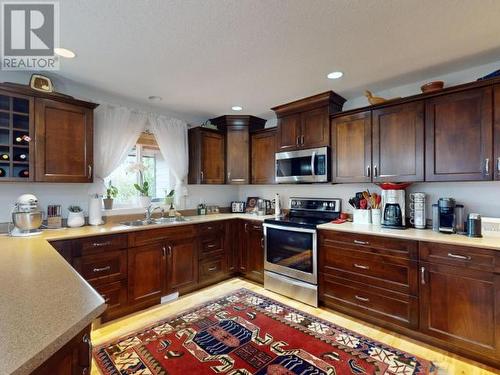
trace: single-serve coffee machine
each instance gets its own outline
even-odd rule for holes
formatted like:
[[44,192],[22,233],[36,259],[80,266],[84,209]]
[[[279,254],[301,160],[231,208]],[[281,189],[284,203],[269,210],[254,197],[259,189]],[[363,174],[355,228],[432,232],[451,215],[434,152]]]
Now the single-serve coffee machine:
[[456,203],[453,198],[440,198],[438,201],[438,212],[439,228],[439,232],[450,233],[455,233],[455,213]]
[[382,212],[383,214],[381,224],[385,227],[397,229],[406,229],[405,210],[405,190],[401,189],[397,190],[390,189],[388,190],[382,190]]

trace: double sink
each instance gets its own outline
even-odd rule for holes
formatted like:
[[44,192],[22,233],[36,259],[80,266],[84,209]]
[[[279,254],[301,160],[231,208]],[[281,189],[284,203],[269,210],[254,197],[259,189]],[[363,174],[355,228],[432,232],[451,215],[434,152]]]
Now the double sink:
[[175,217],[164,217],[156,219],[144,220],[137,220],[121,222],[120,224],[125,226],[134,227],[154,225],[169,224],[173,224],[185,222],[192,220],[181,216],[177,216]]

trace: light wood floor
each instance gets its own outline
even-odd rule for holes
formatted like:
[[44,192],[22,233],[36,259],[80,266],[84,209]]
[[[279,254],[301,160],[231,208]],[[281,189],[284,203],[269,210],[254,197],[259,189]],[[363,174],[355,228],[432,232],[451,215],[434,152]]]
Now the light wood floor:
[[[246,288],[274,299],[293,307],[357,332],[386,344],[429,360],[436,364],[439,369],[439,374],[462,375],[487,375],[500,374],[500,371],[476,363],[457,356],[451,353],[439,350],[421,343],[375,327],[332,311],[311,307],[266,290],[258,285],[238,278],[234,278],[187,295],[183,296],[176,300],[163,305],[159,305],[129,316],[110,322],[98,327],[94,325],[92,333],[92,340],[94,345],[98,345],[136,330],[184,310],[240,288]],[[91,375],[100,375],[99,371],[94,364]]]

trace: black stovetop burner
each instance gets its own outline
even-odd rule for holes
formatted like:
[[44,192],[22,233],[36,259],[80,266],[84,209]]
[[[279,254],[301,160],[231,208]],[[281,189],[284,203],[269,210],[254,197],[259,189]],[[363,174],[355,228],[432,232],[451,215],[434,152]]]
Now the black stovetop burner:
[[336,219],[340,216],[341,204],[341,199],[337,199],[295,198],[290,198],[290,210],[287,216],[269,219],[265,219],[263,223],[294,227],[298,227],[310,229],[315,229],[318,225],[326,223]]

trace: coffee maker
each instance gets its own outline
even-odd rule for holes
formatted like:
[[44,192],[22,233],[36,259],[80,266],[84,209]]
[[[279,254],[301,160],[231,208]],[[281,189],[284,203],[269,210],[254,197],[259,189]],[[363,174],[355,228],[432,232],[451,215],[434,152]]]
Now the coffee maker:
[[440,198],[438,201],[438,210],[439,228],[439,232],[448,233],[455,233],[455,211],[456,203],[453,198]]
[[405,210],[405,189],[399,189],[397,190],[393,189],[389,189],[387,190],[382,190],[382,219],[381,224],[385,227],[397,229],[406,229]]

